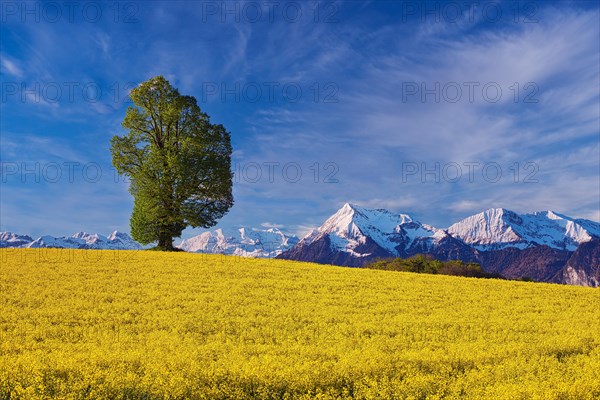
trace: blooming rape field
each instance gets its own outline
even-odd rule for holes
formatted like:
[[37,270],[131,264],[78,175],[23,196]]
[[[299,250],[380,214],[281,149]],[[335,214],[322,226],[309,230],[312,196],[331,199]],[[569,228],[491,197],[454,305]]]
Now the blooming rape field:
[[297,262],[182,253],[40,249],[0,249],[0,399],[347,399],[591,399],[600,398],[600,290],[589,288],[336,267]]

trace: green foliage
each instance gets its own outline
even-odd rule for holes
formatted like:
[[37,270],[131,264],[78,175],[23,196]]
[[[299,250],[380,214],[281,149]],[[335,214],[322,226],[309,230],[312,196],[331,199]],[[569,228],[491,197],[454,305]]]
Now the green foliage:
[[374,269],[420,273],[483,278],[504,278],[498,274],[487,273],[477,263],[466,263],[459,260],[441,261],[434,258],[428,255],[419,254],[407,259],[398,258],[378,260],[365,266],[365,268]]
[[112,162],[117,171],[131,179],[130,192],[135,197],[134,206],[130,222],[132,237],[139,242],[145,244],[158,241],[158,247],[167,250],[173,250],[172,237],[178,237],[186,226],[210,228],[233,206],[230,135],[222,125],[211,124],[208,115],[202,112],[194,97],[181,95],[164,77],[158,76],[147,81],[131,91],[130,96],[135,106],[128,108],[122,126],[129,131],[125,136],[114,136],[111,140]]

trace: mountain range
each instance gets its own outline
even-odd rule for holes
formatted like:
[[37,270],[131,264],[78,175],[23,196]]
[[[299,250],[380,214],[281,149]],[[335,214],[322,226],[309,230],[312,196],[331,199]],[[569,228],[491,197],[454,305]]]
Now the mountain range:
[[[501,208],[493,208],[463,219],[444,229],[422,223],[405,214],[396,214],[384,209],[370,209],[347,203],[321,225],[299,240],[297,236],[287,235],[277,228],[265,229],[244,228],[212,230],[182,241],[176,246],[188,252],[225,254],[252,257],[278,258],[354,267],[359,267],[377,259],[395,257],[409,257],[416,254],[428,254],[440,260],[459,260],[479,263],[486,272],[498,273],[512,280],[527,277],[537,281],[600,287],[600,223],[584,219],[576,219],[551,211],[542,211],[529,214],[521,214]],[[38,238],[7,232],[0,232],[0,247],[40,248],[49,247],[92,249],[137,250],[145,248],[125,233],[116,231],[107,236],[80,232],[68,237],[43,236]]]
[[91,234],[83,232],[79,232],[71,236],[56,237],[48,235],[42,236],[34,240],[29,235],[20,235],[10,232],[0,232],[0,248],[63,248],[86,249],[126,250],[139,250],[145,247],[132,239],[128,234],[114,230],[108,237],[100,234]]
[[[182,240],[176,247],[189,252],[204,253],[217,253],[250,257],[259,257],[272,258],[293,247],[300,240],[295,236],[286,235],[277,228],[265,229],[240,228],[231,230],[219,229],[205,232],[192,238]],[[134,240],[126,233],[115,231],[108,236],[79,232],[71,236],[56,237],[47,235],[34,239],[28,235],[21,235],[10,232],[0,232],[0,248],[64,248],[87,249],[128,250],[139,250],[152,246],[143,246]]]
[[600,286],[600,224],[590,220],[576,219],[550,211],[520,214],[501,208],[490,209],[462,220],[445,229],[437,228],[417,221],[405,214],[396,214],[383,209],[369,209],[350,204],[346,204],[319,227],[300,240],[296,246],[278,256],[279,258],[358,267],[380,258],[407,257],[422,253],[429,254],[440,260],[459,260],[479,263],[486,272],[498,273],[508,278],[515,279],[527,277],[537,281],[573,284],[587,286]]
[[272,258],[291,248],[299,242],[298,237],[286,235],[277,228],[271,228],[266,230],[247,228],[240,228],[227,230],[223,229],[217,229],[213,231],[208,231],[192,238],[183,240],[177,247],[189,252],[204,253],[217,253],[242,256]]

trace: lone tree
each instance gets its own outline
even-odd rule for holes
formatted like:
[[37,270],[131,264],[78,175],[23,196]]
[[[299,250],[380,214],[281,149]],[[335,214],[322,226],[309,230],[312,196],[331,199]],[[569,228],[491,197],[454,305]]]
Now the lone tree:
[[181,95],[164,77],[158,76],[143,83],[131,91],[130,96],[135,106],[128,108],[122,126],[129,131],[125,136],[114,136],[111,140],[112,163],[119,173],[130,178],[130,192],[134,197],[134,205],[130,222],[132,237],[142,244],[158,242],[158,249],[173,251],[173,237],[179,237],[187,226],[207,228],[213,226],[233,206],[230,135],[222,125],[211,124],[208,115],[201,111],[194,97]]

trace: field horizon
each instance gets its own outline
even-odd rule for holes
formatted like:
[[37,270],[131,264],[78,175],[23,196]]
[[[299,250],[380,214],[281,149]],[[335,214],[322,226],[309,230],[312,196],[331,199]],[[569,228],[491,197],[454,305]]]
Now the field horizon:
[[0,399],[89,398],[155,399],[254,398],[387,398],[410,399],[467,398],[597,399],[600,395],[600,293],[597,289],[552,284],[455,277],[339,267],[276,259],[254,259],[219,255],[130,251],[38,249],[2,249],[0,277]]

